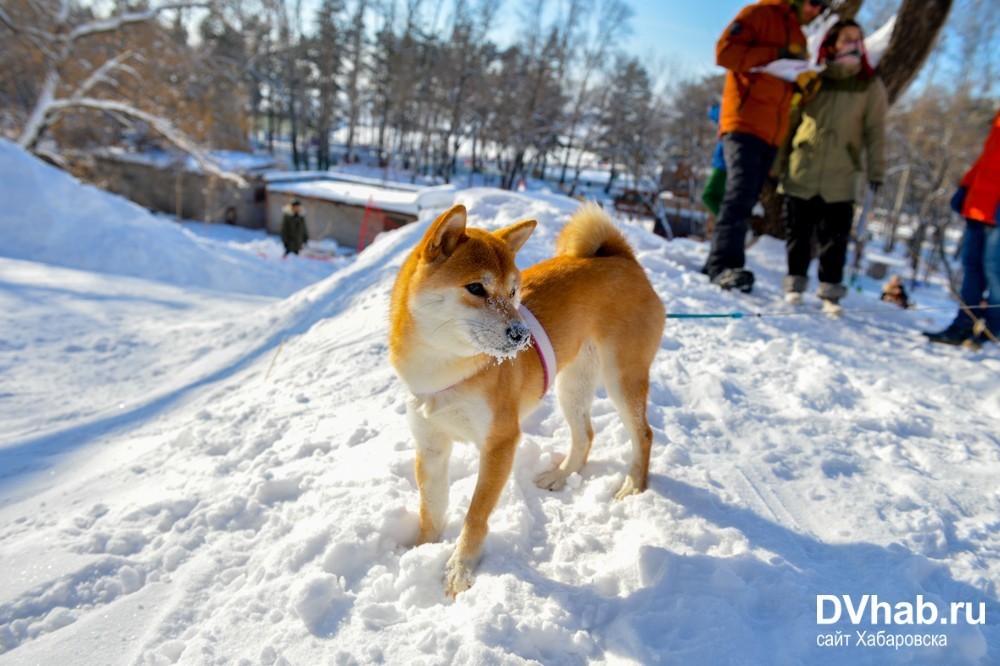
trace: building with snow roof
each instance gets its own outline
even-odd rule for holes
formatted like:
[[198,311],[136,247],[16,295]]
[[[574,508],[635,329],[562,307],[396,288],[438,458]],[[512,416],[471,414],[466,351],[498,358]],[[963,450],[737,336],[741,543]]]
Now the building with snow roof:
[[124,197],[150,210],[175,215],[182,219],[221,222],[257,229],[265,227],[265,190],[264,173],[277,167],[274,157],[233,151],[211,151],[208,156],[221,170],[239,174],[247,184],[243,187],[203,171],[194,159],[186,155],[156,150],[136,152],[110,148],[85,153],[74,165],[73,172],[105,190]]
[[295,173],[272,173],[267,176],[266,197],[266,220],[268,232],[279,234],[285,207],[294,200],[300,200],[310,239],[329,238],[344,246],[360,250],[370,244],[379,233],[416,221],[424,209],[445,209],[453,204],[456,191],[454,185],[421,186],[329,172],[299,172]]

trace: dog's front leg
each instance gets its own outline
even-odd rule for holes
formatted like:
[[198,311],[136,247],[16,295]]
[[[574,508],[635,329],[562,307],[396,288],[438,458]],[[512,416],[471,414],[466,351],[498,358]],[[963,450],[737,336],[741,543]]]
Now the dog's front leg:
[[410,412],[411,430],[416,441],[415,462],[415,474],[420,496],[419,521],[420,532],[418,544],[434,542],[438,540],[445,527],[449,490],[449,466],[452,447],[451,439],[432,425],[417,409]]
[[517,426],[502,433],[491,433],[480,455],[480,466],[476,486],[456,548],[446,566],[446,595],[453,597],[472,586],[474,569],[479,561],[484,540],[488,532],[488,520],[499,499],[511,471],[516,445],[520,435]]

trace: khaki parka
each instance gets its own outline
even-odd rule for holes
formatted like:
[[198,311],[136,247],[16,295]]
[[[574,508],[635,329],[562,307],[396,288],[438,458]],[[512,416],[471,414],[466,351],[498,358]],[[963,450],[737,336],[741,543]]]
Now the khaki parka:
[[855,201],[858,176],[865,172],[867,181],[882,184],[885,176],[885,119],[888,103],[885,87],[877,76],[864,81],[855,74],[838,76],[836,69],[829,68],[824,73],[821,87],[815,97],[793,111],[792,131],[782,147],[777,160],[777,169],[781,177],[779,191],[785,194],[807,200],[819,195],[827,203]]

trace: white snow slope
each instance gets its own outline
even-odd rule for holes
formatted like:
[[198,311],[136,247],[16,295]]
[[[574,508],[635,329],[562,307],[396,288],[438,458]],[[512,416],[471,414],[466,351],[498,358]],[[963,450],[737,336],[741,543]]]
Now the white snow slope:
[[[1000,358],[995,347],[976,352],[927,345],[917,331],[946,323],[952,313],[939,287],[914,294],[921,304],[945,303],[946,309],[907,312],[877,301],[874,284],[847,299],[844,319],[826,319],[811,296],[803,310],[787,309],[778,291],[784,263],[781,244],[764,239],[748,252],[759,281],[752,296],[721,293],[698,272],[707,246],[682,239],[668,243],[632,225],[622,226],[670,312],[747,312],[767,315],[740,319],[670,320],[652,372],[650,419],[656,438],[649,491],[621,502],[611,500],[626,470],[631,445],[603,392],[594,406],[595,446],[582,473],[562,492],[540,491],[532,480],[565,453],[569,433],[551,395],[525,425],[512,476],[494,513],[475,585],[453,601],[443,595],[442,575],[475,483],[477,451],[457,446],[451,468],[450,522],[441,543],[415,547],[417,494],[402,386],[386,363],[388,297],[397,269],[429,223],[428,219],[383,236],[355,259],[335,264],[331,275],[280,299],[273,286],[295,263],[263,261],[255,281],[247,263],[234,279],[212,273],[207,264],[239,250],[184,234],[175,226],[76,183],[0,141],[0,489],[0,664],[776,664],[1000,664],[1000,437]],[[523,267],[546,258],[576,202],[478,188],[459,192],[474,225],[493,229],[532,216],[540,225],[518,258]]]

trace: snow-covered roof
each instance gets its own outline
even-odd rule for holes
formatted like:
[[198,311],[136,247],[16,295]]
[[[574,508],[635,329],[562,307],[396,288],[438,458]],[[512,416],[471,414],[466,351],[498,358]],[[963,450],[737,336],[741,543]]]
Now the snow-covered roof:
[[344,203],[359,206],[371,204],[384,211],[401,213],[417,217],[421,210],[429,208],[446,208],[453,202],[456,190],[452,185],[426,187],[415,190],[411,189],[398,189],[355,182],[324,179],[283,182],[273,182],[268,185],[268,191]]
[[[273,169],[278,165],[273,156],[225,150],[214,150],[207,153],[208,157],[223,171],[247,173]],[[107,147],[96,150],[95,154],[123,161],[165,169],[173,167],[177,160],[178,154],[157,150],[137,152],[125,150],[118,147]],[[185,170],[192,172],[201,172],[201,168],[193,158],[185,155]]]
[[264,175],[265,181],[269,183],[282,183],[296,181],[302,181],[323,180],[349,182],[394,190],[419,191],[426,189],[429,185],[423,184],[409,183],[396,180],[391,180],[335,171],[321,171],[311,170],[290,172],[286,171],[273,171]]

